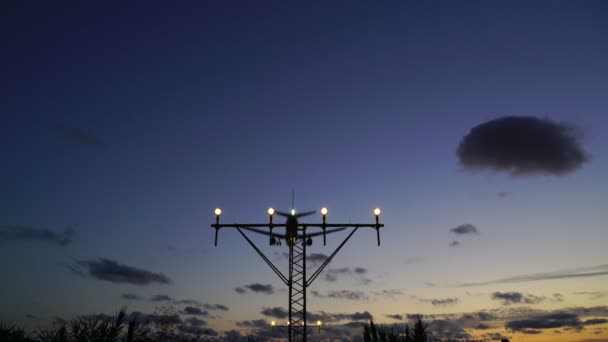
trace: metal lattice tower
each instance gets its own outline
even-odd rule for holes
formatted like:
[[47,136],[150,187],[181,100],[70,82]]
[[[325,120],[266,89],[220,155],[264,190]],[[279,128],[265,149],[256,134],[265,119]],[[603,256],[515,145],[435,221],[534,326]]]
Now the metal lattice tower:
[[[308,329],[314,327],[320,328],[320,325],[308,326],[307,321],[306,290],[325,268],[339,251],[359,228],[372,228],[376,230],[378,246],[380,246],[380,229],[385,226],[379,223],[380,209],[376,208],[373,212],[376,220],[376,224],[330,224],[326,223],[327,208],[321,210],[323,220],[321,224],[307,223],[299,223],[297,218],[310,215],[315,212],[308,212],[296,215],[294,210],[289,214],[276,211],[277,214],[287,217],[286,224],[273,224],[273,217],[275,211],[272,207],[268,209],[270,221],[266,224],[220,224],[219,220],[222,212],[219,208],[215,210],[216,222],[210,226],[215,229],[215,246],[217,246],[218,238],[218,233],[221,228],[235,228],[245,239],[283,282],[288,287],[289,299],[289,306],[288,321],[286,325],[276,326],[287,328],[289,342],[306,342]],[[347,229],[352,229],[348,235],[326,260],[308,278],[306,271],[306,247],[312,244],[312,236],[323,236],[323,246],[326,242],[326,235]],[[270,237],[270,245],[281,245],[280,238],[284,239],[289,249],[288,257],[289,261],[288,275],[286,276],[274,265],[244,232],[243,230],[266,235]],[[287,234],[278,234],[273,232],[274,228],[284,227]],[[307,233],[308,228],[320,228],[321,232]],[[260,229],[268,227],[268,231]],[[327,228],[336,228],[331,231]]]
[[289,341],[306,341],[306,262],[306,243],[304,239],[297,239],[295,243],[289,248],[289,284],[289,318],[290,326],[288,329]]

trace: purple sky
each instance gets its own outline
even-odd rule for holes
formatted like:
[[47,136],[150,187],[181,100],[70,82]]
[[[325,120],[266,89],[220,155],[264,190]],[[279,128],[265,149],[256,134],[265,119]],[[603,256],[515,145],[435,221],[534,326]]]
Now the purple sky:
[[[330,267],[365,267],[366,276],[348,275],[333,283],[322,279],[311,289],[324,293],[346,289],[366,294],[364,301],[309,297],[310,310],[347,313],[369,311],[379,321],[390,321],[385,314],[470,312],[502,307],[490,293],[514,291],[549,298],[559,292],[565,300],[545,301],[532,307],[548,310],[577,306],[608,305],[608,295],[597,299],[574,292],[600,292],[608,287],[605,267],[595,276],[494,283],[470,287],[456,285],[567,270],[566,275],[607,263],[606,169],[608,86],[608,8],[606,2],[391,2],[380,8],[352,2],[290,4],[272,1],[239,3],[135,3],[2,4],[0,73],[2,126],[0,150],[0,224],[5,232],[22,232],[19,236],[0,235],[0,254],[2,270],[0,318],[34,328],[56,316],[67,317],[94,312],[111,312],[127,302],[136,311],[151,312],[157,304],[146,299],[157,294],[230,307],[208,325],[219,332],[232,329],[237,321],[266,318],[260,312],[263,307],[286,306],[287,295],[276,278],[236,232],[221,232],[219,249],[212,246],[212,209],[224,208],[223,222],[264,222],[266,207],[289,210],[291,190],[295,189],[297,210],[330,208],[329,222],[373,222],[372,208],[383,208],[383,246],[377,249],[373,231],[360,231]],[[476,125],[507,115],[544,117],[577,125],[584,131],[583,145],[592,160],[566,176],[513,177],[495,172],[469,172],[460,165],[455,152],[461,139]],[[68,267],[94,268],[99,257],[168,277],[171,283],[132,284],[75,275]],[[275,294],[237,294],[233,288],[255,283],[275,285]],[[455,235],[449,229],[472,223],[481,234]],[[434,305],[432,299],[458,298],[452,305]],[[147,300],[125,301],[120,295],[133,293]],[[329,254],[334,248],[316,245],[312,252]],[[380,294],[384,289],[402,293],[390,298]],[[270,255],[287,249],[264,247]],[[275,255],[276,262],[286,267],[286,261]],[[329,238],[333,247],[341,238]]]

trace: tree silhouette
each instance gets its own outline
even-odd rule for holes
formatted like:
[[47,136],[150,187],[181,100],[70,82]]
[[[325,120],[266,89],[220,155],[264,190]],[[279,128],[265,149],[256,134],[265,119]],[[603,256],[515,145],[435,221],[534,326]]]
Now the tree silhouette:
[[364,342],[427,342],[430,332],[428,328],[428,323],[423,320],[421,315],[417,315],[415,319],[411,322],[405,324],[402,329],[397,325],[388,326],[380,325],[376,325],[371,321],[363,326],[363,338]]

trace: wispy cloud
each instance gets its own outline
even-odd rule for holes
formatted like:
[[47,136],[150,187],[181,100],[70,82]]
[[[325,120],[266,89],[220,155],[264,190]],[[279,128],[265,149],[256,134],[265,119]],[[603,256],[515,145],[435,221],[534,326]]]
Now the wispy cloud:
[[158,294],[151,297],[150,297],[149,301],[154,302],[171,301],[172,299],[172,298],[165,294]]
[[131,293],[125,293],[121,295],[121,298],[128,300],[141,300],[142,298],[141,296]]
[[404,295],[403,291],[399,289],[382,289],[384,290],[376,291],[372,291],[373,296],[382,297],[393,299],[398,296]]
[[456,240],[452,240],[449,244],[449,247],[458,247],[460,244],[460,242]]
[[126,283],[140,286],[154,284],[171,284],[171,279],[162,273],[157,273],[142,269],[118,263],[117,261],[103,258],[98,259],[82,260],[77,261],[72,265],[65,265],[73,274],[81,276],[88,276],[95,279],[116,283]]
[[588,296],[592,299],[600,299],[605,297],[608,296],[608,291],[583,291],[579,292],[573,292],[574,295],[583,295]]
[[581,268],[558,271],[554,272],[538,273],[522,275],[511,277],[488,281],[480,282],[465,283],[458,285],[462,287],[481,286],[485,285],[507,283],[512,283],[559,279],[580,278],[584,278],[602,276],[608,275],[608,264],[602,265]]
[[432,299],[418,299],[419,302],[427,303],[431,303],[434,306],[448,306],[455,305],[459,302],[459,298],[453,297],[455,298]]
[[324,280],[330,282],[336,282],[341,277],[353,277],[359,281],[364,285],[367,285],[373,281],[366,276],[368,273],[368,269],[363,267],[342,267],[338,268],[328,269],[325,271]]
[[367,295],[361,291],[344,290],[336,291],[329,291],[324,294],[314,290],[310,292],[315,296],[322,298],[341,299],[358,301],[360,300],[364,300],[368,299]]
[[0,242],[7,241],[21,241],[44,242],[54,244],[61,246],[66,246],[72,243],[75,235],[75,231],[71,227],[67,227],[62,233],[54,232],[47,229],[27,226],[11,225],[6,225],[4,226],[0,226]]

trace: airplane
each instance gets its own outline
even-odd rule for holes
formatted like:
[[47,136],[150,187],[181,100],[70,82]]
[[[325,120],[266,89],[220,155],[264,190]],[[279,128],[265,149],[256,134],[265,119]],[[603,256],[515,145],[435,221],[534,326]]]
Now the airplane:
[[[316,213],[316,211],[310,211],[296,214],[295,209],[292,209],[290,213],[286,213],[281,211],[277,211],[269,207],[268,212],[271,218],[271,227],[270,232],[250,227],[241,227],[244,229],[260,234],[266,235],[270,237],[269,241],[270,245],[281,245],[281,239],[285,240],[289,246],[293,245],[298,239],[304,240],[303,243],[305,242],[308,246],[312,245],[312,237],[335,233],[347,229],[343,227],[330,230],[307,234],[299,234],[300,229],[298,219],[299,218],[311,215]],[[275,214],[286,217],[286,221],[284,225],[285,229],[285,234],[277,234],[272,232],[272,216]]]

